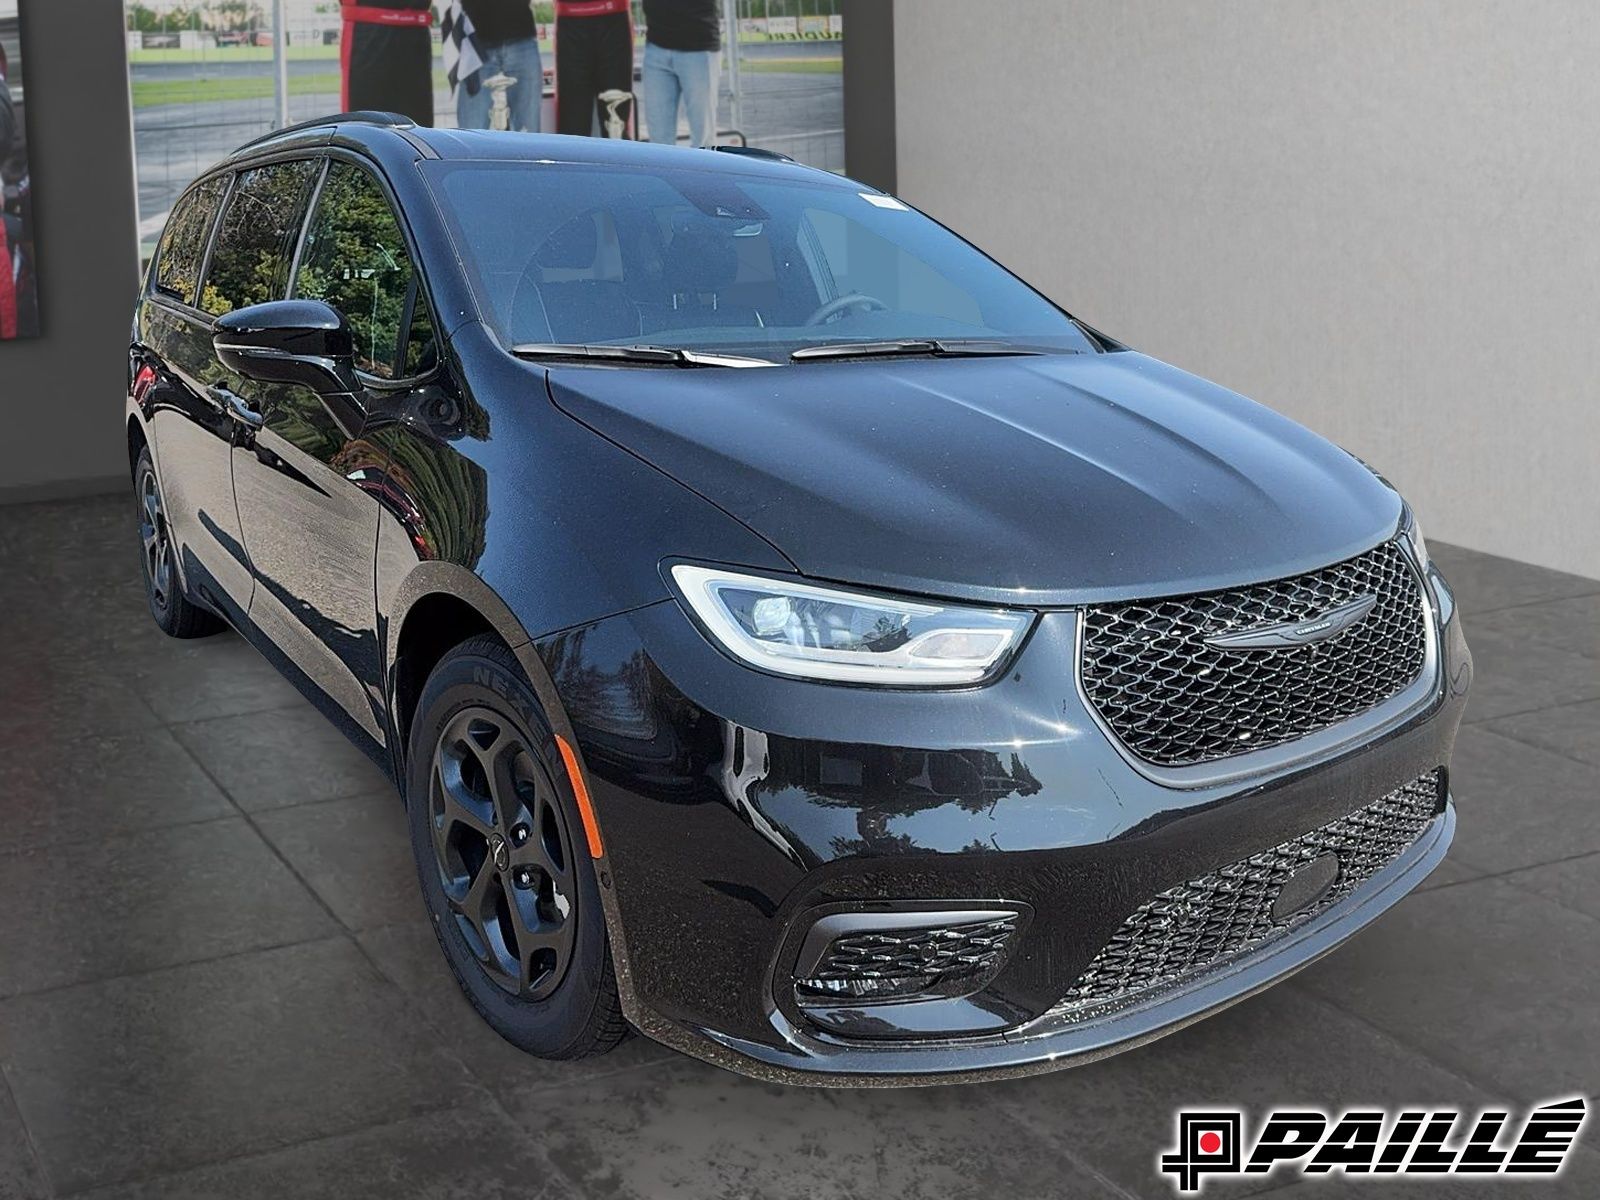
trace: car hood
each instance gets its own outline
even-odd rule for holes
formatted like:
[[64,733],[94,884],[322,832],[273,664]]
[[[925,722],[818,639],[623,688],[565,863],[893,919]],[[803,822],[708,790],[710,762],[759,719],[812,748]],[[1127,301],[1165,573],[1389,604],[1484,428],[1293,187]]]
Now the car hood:
[[1146,356],[1121,353],[1025,357],[838,362],[769,369],[551,368],[551,397],[562,410],[705,497],[759,533],[808,576],[931,595],[1046,606],[1197,591],[1282,577],[1350,557],[1393,533],[1402,511],[1398,495],[1349,454],[1270,409]]

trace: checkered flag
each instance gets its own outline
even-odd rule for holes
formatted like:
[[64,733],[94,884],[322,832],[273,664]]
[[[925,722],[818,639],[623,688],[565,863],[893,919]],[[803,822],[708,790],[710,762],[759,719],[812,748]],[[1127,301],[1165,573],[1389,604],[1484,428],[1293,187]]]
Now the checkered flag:
[[453,97],[464,84],[469,95],[476,95],[481,86],[481,73],[484,63],[474,28],[463,7],[461,0],[452,0],[442,19],[442,43],[443,59]]

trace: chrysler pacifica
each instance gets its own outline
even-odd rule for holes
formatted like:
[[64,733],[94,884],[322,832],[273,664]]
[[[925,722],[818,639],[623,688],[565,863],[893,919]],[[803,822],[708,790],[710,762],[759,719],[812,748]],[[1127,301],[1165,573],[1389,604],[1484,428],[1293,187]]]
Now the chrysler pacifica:
[[195,181],[175,207],[151,266],[132,330],[126,423],[150,611],[174,637],[241,632],[393,778],[404,801],[423,903],[460,987],[499,1034],[534,1054],[566,1058],[608,1050],[630,1027],[710,1061],[771,1079],[818,1083],[908,1083],[1017,1074],[1071,1064],[1150,1040],[1255,992],[1329,951],[1415,886],[1444,856],[1454,825],[1447,764],[1472,672],[1452,598],[1402,497],[1361,461],[1266,408],[1126,347],[1076,319],[950,231],[888,194],[769,154],[418,128],[383,114],[347,114],[254,141]]

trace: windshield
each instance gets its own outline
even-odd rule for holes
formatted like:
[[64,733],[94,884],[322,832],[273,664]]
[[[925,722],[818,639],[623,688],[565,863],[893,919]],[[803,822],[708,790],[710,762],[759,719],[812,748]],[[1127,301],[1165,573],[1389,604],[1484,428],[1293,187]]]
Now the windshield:
[[904,339],[999,342],[1043,350],[1088,351],[1096,347],[1060,309],[948,230],[890,197],[829,178],[795,181],[716,170],[645,170],[597,164],[430,162],[424,169],[450,224],[485,319],[505,346],[565,344],[649,345],[785,359],[798,348]]

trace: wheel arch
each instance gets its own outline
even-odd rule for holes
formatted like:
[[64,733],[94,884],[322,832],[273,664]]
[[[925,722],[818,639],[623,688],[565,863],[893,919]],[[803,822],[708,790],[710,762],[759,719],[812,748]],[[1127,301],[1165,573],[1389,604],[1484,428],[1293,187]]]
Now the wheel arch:
[[[575,772],[586,792],[591,775],[578,737],[546,666],[534,648],[532,638],[499,595],[483,579],[461,565],[431,561],[414,566],[390,598],[383,624],[385,638],[392,770],[404,801],[406,791],[408,742],[416,700],[437,657],[414,676],[416,688],[409,710],[402,710],[396,688],[402,650],[434,649],[446,641],[438,656],[481,632],[489,632],[502,640],[517,659],[555,733],[573,754],[567,770]],[[633,986],[625,929],[610,876],[609,859],[603,856],[596,861],[602,906],[625,1016],[636,1025],[647,1019],[645,1006]],[[426,655],[419,655],[410,669],[420,668]],[[437,627],[437,635],[422,632]]]
[[150,446],[149,438],[139,417],[131,412],[127,418],[126,434],[128,453],[128,464],[131,477],[137,468],[138,460],[141,452]]
[[384,624],[386,679],[395,778],[404,781],[409,735],[417,700],[434,666],[449,650],[472,637],[487,633],[499,638],[516,657],[556,732],[576,746],[575,733],[546,667],[534,649],[530,635],[505,602],[481,577],[456,563],[430,562],[416,565],[388,601]]

